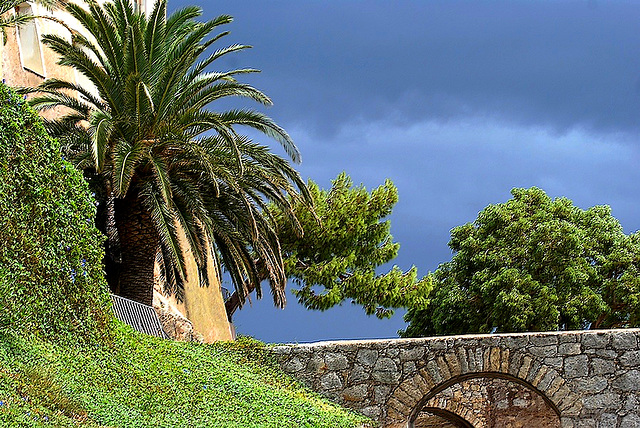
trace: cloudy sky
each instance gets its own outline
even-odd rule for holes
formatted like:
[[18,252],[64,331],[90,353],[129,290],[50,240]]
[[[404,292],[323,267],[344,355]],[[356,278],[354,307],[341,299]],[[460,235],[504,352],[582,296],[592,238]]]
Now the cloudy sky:
[[[447,245],[450,228],[471,221],[488,204],[507,201],[511,187],[539,186],[552,196],[566,196],[582,208],[608,203],[628,233],[640,229],[640,169],[640,3],[623,1],[373,1],[260,1],[232,0],[224,1],[172,0],[173,8],[195,3],[204,8],[206,18],[228,13],[236,18],[224,42],[249,44],[255,47],[219,62],[218,68],[256,67],[263,72],[245,80],[271,95],[275,105],[265,111],[291,134],[304,156],[299,171],[325,188],[341,170],[350,174],[355,182],[372,188],[391,178],[399,190],[400,200],[392,216],[392,233],[401,246],[396,264],[405,270],[415,264],[424,275],[452,257]],[[271,342],[312,341],[334,338],[394,337],[404,325],[401,311],[389,321],[366,317],[361,309],[350,304],[322,313],[306,311],[291,298],[285,311],[274,310],[267,294],[264,300],[248,305],[234,317],[238,332]]]

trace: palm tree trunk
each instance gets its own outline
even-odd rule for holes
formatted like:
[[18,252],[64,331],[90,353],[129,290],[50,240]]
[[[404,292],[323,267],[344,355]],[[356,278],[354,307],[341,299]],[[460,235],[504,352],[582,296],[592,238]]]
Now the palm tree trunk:
[[118,282],[117,294],[138,302],[151,305],[153,300],[154,272],[156,255],[159,247],[159,237],[153,225],[150,214],[143,208],[139,196],[134,194],[122,199],[115,199],[115,220],[120,243],[121,263]]

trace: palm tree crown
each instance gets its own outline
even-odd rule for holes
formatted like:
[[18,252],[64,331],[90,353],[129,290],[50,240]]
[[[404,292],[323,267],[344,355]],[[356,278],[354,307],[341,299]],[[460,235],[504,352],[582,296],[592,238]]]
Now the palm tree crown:
[[[182,230],[198,267],[201,284],[208,284],[206,261],[211,257],[222,262],[230,274],[237,291],[243,296],[264,277],[269,278],[275,305],[285,305],[284,286],[286,282],[278,240],[264,211],[268,202],[290,209],[289,196],[310,200],[305,185],[288,161],[237,132],[237,125],[251,127],[278,141],[294,162],[300,161],[299,152],[288,134],[265,114],[249,109],[230,110],[219,113],[206,108],[217,100],[233,96],[251,99],[263,105],[270,105],[271,101],[263,92],[236,80],[236,76],[257,71],[251,68],[219,72],[206,71],[218,58],[249,47],[236,44],[208,52],[210,47],[228,32],[211,35],[233,19],[225,14],[207,22],[196,22],[202,10],[189,6],[166,18],[166,0],[159,0],[149,17],[134,10],[127,0],[116,0],[101,6],[92,0],[86,9],[73,3],[66,5],[66,10],[82,24],[88,34],[73,34],[71,42],[55,35],[44,36],[42,41],[60,55],[60,63],[74,68],[92,83],[85,86],[50,77],[34,90],[40,93],[30,101],[38,109],[66,106],[65,115],[46,123],[49,131],[61,141],[63,149],[78,167],[84,170],[104,200],[104,228],[108,236],[108,250],[114,263],[106,266],[111,287],[128,298],[151,303],[154,264],[157,260],[170,291],[180,294],[186,275],[185,264],[178,231]],[[79,92],[79,99],[69,94]]]

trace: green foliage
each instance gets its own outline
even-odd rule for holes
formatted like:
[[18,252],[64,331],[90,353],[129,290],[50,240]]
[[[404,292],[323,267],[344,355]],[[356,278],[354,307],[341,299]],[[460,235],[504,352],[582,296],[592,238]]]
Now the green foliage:
[[0,326],[18,331],[36,333],[44,337],[73,336],[86,339],[95,338],[107,334],[111,316],[111,305],[102,268],[102,237],[94,226],[95,206],[82,175],[61,158],[57,142],[47,135],[37,114],[27,107],[24,101],[0,83],[0,309]]
[[453,228],[449,245],[456,253],[450,262],[442,264],[435,273],[436,288],[426,309],[411,309],[404,319],[411,324],[401,335],[406,337],[447,334],[532,331],[591,328],[634,327],[640,324],[640,238],[637,234],[625,235],[620,224],[612,215],[609,206],[596,206],[583,211],[566,198],[552,199],[536,187],[528,189],[512,189],[513,198],[506,203],[489,206],[480,212],[475,222]]
[[314,203],[313,210],[303,203],[294,203],[294,213],[305,234],[300,238],[295,226],[283,212],[274,208],[273,212],[277,225],[277,231],[285,258],[286,275],[301,287],[293,291],[301,304],[310,309],[326,310],[348,299],[362,306],[368,315],[374,314],[381,318],[391,316],[394,308],[424,305],[431,286],[430,278],[417,279],[416,267],[404,272],[395,266],[385,274],[376,274],[376,268],[396,258],[399,247],[390,234],[390,222],[384,219],[389,216],[398,199],[397,190],[390,180],[369,193],[363,186],[354,187],[350,178],[343,172],[333,181],[331,190],[322,190],[312,180],[308,184]]
[[265,345],[250,339],[241,339],[236,343],[220,343],[209,345],[168,341],[142,335],[122,325],[116,332],[113,346],[69,346],[64,343],[48,343],[35,339],[0,333],[0,427],[107,427],[130,428],[216,427],[220,428],[251,427],[276,428],[299,427],[318,428],[362,426],[367,420],[333,404],[304,388],[281,371]]

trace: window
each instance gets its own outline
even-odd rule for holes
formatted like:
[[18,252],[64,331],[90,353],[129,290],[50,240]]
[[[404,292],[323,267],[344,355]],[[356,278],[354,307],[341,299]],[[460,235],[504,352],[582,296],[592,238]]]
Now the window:
[[[17,32],[18,44],[20,52],[20,56],[23,67],[43,77],[45,76],[44,64],[39,36],[35,20],[30,20],[18,27]],[[17,8],[19,15],[33,15],[33,10],[29,4],[24,3]]]

